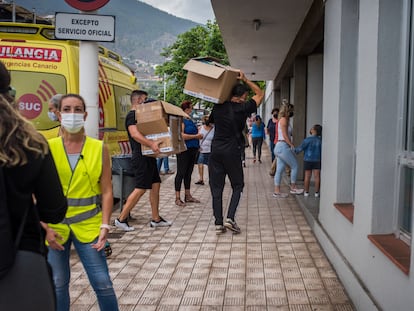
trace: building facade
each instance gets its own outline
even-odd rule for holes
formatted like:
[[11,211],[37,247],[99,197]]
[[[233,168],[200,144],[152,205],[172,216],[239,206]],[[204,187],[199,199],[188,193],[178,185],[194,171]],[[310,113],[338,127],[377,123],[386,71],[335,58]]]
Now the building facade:
[[[412,232],[414,197],[414,4],[414,0],[339,0],[299,1],[259,0],[255,3],[246,0],[236,1],[211,0],[233,68],[238,67],[258,80],[267,80],[266,98],[259,113],[269,119],[272,107],[278,107],[282,99],[287,98],[296,107],[293,121],[295,145],[299,144],[314,123],[323,125],[323,141],[321,183],[321,194],[317,215],[308,212],[305,199],[300,200],[318,239],[358,310],[376,310],[405,311],[414,309],[414,290]],[[242,29],[245,20],[259,20],[261,29],[250,32]],[[249,45],[234,40],[238,22]],[[271,74],[249,62],[250,55],[256,56],[256,63],[262,60],[265,68],[274,68]],[[284,40],[280,46],[272,46],[266,42],[270,40]],[[236,51],[247,48],[246,56]],[[296,13],[291,6],[304,13]],[[244,17],[239,20],[233,14]]]

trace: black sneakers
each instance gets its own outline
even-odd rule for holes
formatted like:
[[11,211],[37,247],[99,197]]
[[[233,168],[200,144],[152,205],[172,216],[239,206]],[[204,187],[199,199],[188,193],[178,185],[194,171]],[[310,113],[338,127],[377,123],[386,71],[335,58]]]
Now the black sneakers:
[[215,227],[216,235],[220,235],[226,232],[227,231],[226,227],[225,227],[222,225],[216,225]]
[[227,218],[224,224],[225,227],[230,230],[237,234],[241,232],[241,230],[237,224],[236,223],[236,222],[229,218]]

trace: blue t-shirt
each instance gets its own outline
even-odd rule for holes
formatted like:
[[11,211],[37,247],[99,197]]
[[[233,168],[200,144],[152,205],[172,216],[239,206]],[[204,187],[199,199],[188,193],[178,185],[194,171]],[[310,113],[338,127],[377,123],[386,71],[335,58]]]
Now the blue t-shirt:
[[258,126],[256,122],[253,122],[252,127],[251,137],[254,138],[265,138],[265,129],[264,124],[262,121]]
[[[193,135],[198,134],[198,129],[196,125],[192,120],[188,119],[183,119],[184,125],[184,133],[187,134]],[[190,140],[185,140],[186,147],[189,148],[199,148],[199,139],[188,139]]]
[[296,153],[301,153],[299,152],[304,151],[304,161],[313,162],[320,162],[321,160],[321,137],[319,136],[313,135],[315,136],[310,136],[304,139],[300,146],[294,149]]

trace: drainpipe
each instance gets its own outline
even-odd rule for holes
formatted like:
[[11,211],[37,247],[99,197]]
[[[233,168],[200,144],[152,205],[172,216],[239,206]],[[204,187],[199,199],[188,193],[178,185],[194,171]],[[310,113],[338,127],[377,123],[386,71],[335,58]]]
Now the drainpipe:
[[16,21],[16,15],[15,4],[14,0],[12,0],[12,22],[15,23]]

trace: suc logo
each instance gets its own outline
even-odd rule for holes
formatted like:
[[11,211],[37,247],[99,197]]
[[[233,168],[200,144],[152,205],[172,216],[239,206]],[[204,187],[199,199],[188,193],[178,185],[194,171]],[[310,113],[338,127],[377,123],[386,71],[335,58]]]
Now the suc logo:
[[42,103],[38,96],[37,95],[28,93],[21,96],[18,100],[18,108],[22,115],[28,119],[31,120],[37,118],[40,114],[42,110]]

